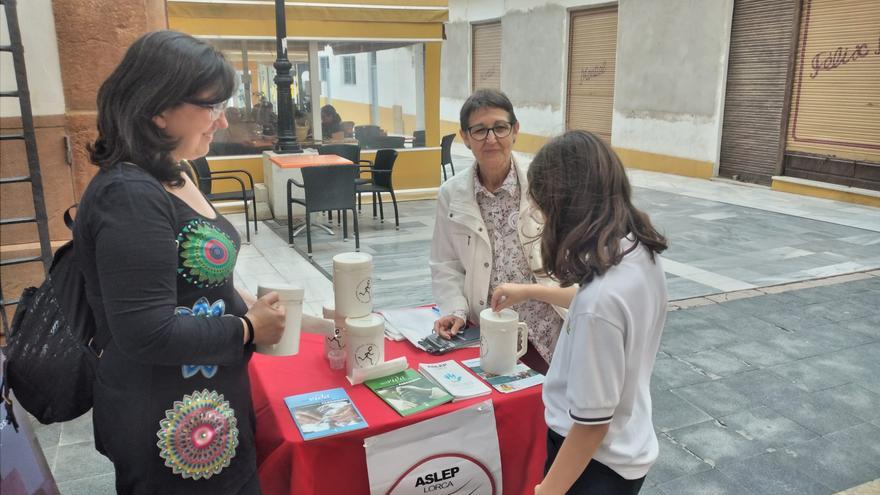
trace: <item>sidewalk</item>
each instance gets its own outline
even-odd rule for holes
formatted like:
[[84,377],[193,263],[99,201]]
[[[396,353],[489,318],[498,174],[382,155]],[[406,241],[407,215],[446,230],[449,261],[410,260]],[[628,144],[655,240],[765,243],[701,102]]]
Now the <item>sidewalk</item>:
[[[665,258],[672,303],[653,379],[654,420],[661,446],[660,459],[649,474],[643,494],[832,494],[880,478],[880,335],[880,213],[875,209],[722,181],[710,181],[632,170],[629,176],[637,189],[636,200],[668,234],[672,245]],[[237,282],[255,292],[258,282],[293,282],[306,288],[305,312],[319,315],[323,301],[332,301],[332,286],[324,273],[285,243],[286,232],[272,233],[273,222],[264,222],[251,244],[242,248],[236,271]],[[362,251],[378,253],[387,287],[424,277],[423,252],[433,222],[431,202],[401,203],[401,230],[372,220],[368,210],[362,214]],[[38,433],[63,494],[113,493],[112,466],[92,448],[90,415],[62,425],[40,426]],[[325,268],[328,254],[353,249],[353,240],[346,243],[322,233],[315,238],[315,263]],[[462,173],[465,158],[455,153],[456,173]],[[231,220],[243,229],[243,216],[233,214]],[[878,492],[870,484],[859,493]],[[379,280],[376,297],[381,297]]]

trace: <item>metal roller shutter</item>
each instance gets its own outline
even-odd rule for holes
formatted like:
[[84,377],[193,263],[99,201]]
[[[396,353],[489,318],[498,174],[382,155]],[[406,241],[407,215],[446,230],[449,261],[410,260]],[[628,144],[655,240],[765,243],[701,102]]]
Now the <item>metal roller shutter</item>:
[[796,35],[795,24],[799,0],[736,0],[734,6],[722,133],[719,175],[728,177],[737,175],[741,180],[769,184],[772,176],[780,173],[782,161],[784,127],[787,110],[786,93],[790,87],[789,76]]
[[502,33],[500,21],[488,24],[473,25],[472,48],[473,46],[472,85],[474,90],[484,88],[501,90],[501,39]]
[[880,2],[873,0],[804,0],[801,19],[786,146],[786,151],[801,154],[823,155],[845,160],[880,163]]
[[603,8],[574,12],[571,15],[569,45],[569,64],[566,125],[568,129],[583,129],[594,133],[610,144],[614,89],[617,26],[617,6],[608,8]]

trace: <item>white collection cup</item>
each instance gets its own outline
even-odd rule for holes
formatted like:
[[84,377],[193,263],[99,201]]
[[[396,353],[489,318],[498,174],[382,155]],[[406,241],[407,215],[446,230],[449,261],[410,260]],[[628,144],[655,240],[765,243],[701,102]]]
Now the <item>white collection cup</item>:
[[277,292],[279,296],[279,304],[284,307],[286,311],[285,328],[281,338],[277,344],[269,345],[257,345],[256,351],[262,354],[277,356],[287,356],[296,355],[299,349],[302,312],[302,304],[304,296],[304,289],[293,285],[274,284],[270,285],[258,285],[257,298],[262,297],[270,292]]
[[372,256],[366,253],[354,252],[337,254],[333,258],[333,280],[335,304],[335,314],[341,317],[359,317],[369,315],[372,311],[372,275],[373,271]]
[[353,369],[365,368],[384,363],[384,320],[381,316],[371,313],[366,316],[345,318],[345,345],[347,356],[347,375],[352,376]]
[[519,321],[519,316],[517,312],[511,309],[504,309],[499,312],[494,312],[490,307],[480,312],[480,347],[481,367],[485,372],[497,375],[507,374],[513,371],[519,358],[526,353],[528,345],[528,328],[526,324]]

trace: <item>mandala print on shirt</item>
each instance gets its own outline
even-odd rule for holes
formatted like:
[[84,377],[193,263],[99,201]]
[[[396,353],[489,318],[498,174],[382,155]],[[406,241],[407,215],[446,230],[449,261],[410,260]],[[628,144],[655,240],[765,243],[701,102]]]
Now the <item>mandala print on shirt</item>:
[[157,433],[160,456],[165,460],[164,464],[176,474],[185,479],[207,479],[219,473],[230,464],[238,445],[238,433],[237,422],[233,410],[222,394],[205,389],[200,392],[195,390],[192,395],[184,395],[183,400],[174,402],[173,409],[166,410],[166,417],[160,421],[160,429]]
[[212,288],[222,286],[233,272],[236,256],[235,244],[227,234],[210,223],[201,219],[192,219],[181,230],[178,235],[180,264],[177,272],[188,282],[200,288]]
[[[175,315],[189,315],[197,317],[220,317],[224,315],[225,311],[225,303],[222,299],[216,300],[213,304],[209,304],[207,298],[201,297],[196,302],[191,309],[186,307],[177,307],[175,310]],[[218,369],[218,365],[182,365],[182,374],[185,379],[193,377],[200,372],[207,378],[212,378],[216,373]]]

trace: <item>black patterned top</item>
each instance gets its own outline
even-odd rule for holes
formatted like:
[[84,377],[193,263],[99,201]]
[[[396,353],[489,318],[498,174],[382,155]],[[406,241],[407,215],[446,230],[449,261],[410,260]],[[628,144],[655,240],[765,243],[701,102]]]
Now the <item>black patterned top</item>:
[[230,223],[218,213],[214,219],[200,215],[179,198],[166,192],[158,181],[135,165],[121,164],[99,172],[84,193],[75,226],[75,250],[85,276],[87,294],[99,325],[109,329],[113,339],[100,360],[93,413],[96,447],[115,463],[118,491],[145,493],[237,493],[255,474],[254,422],[247,367],[253,349],[244,349],[241,319],[229,316],[245,314],[247,307],[233,286],[233,272],[241,238]]

